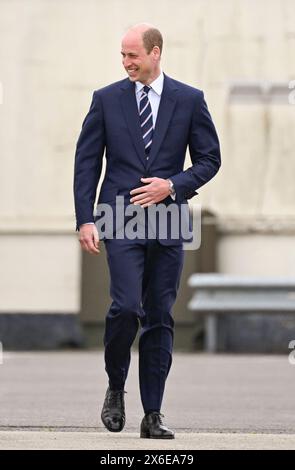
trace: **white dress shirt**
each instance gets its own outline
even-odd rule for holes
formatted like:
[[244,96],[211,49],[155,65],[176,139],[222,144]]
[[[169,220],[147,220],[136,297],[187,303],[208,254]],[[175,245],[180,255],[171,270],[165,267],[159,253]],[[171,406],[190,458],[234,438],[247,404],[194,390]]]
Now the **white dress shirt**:
[[[160,75],[149,85],[151,89],[148,94],[149,99],[152,111],[153,123],[153,127],[155,130],[155,126],[159,107],[164,81],[164,77],[162,69]],[[136,80],[135,85],[135,91],[138,108],[139,111],[139,104],[142,91],[144,84]]]

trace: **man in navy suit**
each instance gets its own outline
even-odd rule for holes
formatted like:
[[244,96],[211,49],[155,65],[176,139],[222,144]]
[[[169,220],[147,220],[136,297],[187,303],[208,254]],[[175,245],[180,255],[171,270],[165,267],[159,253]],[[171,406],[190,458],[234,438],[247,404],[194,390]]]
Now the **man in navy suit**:
[[[161,235],[156,227],[153,237],[144,227],[144,236],[134,238],[118,232],[116,209],[130,206],[142,210],[144,222],[149,220],[149,210],[162,204],[165,208],[187,206],[187,200],[197,194],[196,190],[208,182],[218,171],[221,163],[218,137],[204,98],[203,92],[169,77],[162,72],[160,65],[163,41],[160,31],[149,24],[140,24],[129,29],[122,40],[122,63],[129,77],[94,92],[90,109],[84,121],[77,145],[75,160],[74,191],[77,226],[81,247],[89,253],[99,254],[99,238],[104,239],[111,279],[110,291],[112,302],[106,317],[104,341],[105,351],[105,366],[109,383],[101,414],[102,421],[109,431],[118,432],[123,429],[125,422],[124,388],[130,363],[130,351],[140,325],[139,350],[139,378],[141,399],[144,411],[140,429],[140,437],[169,439],[174,438],[174,432],[163,424],[161,408],[165,384],[172,361],[173,333],[174,323],[171,310],[175,301],[183,264],[183,235],[173,236],[170,220],[165,236]],[[100,236],[97,227],[102,215],[95,217],[94,208],[97,186],[100,178],[104,152],[106,157],[106,169],[97,204],[108,204],[112,211],[110,230]],[[192,164],[186,171],[182,170],[188,145]],[[130,221],[130,216],[123,215],[123,229]]]

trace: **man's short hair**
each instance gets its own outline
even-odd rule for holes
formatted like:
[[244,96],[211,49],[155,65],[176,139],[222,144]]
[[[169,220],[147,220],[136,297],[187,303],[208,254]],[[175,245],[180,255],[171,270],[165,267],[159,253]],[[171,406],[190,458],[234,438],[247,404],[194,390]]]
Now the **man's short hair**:
[[163,39],[162,35],[158,29],[154,28],[150,28],[143,33],[142,37],[144,46],[148,54],[151,52],[154,46],[158,46],[160,50],[160,54],[162,53],[163,43]]

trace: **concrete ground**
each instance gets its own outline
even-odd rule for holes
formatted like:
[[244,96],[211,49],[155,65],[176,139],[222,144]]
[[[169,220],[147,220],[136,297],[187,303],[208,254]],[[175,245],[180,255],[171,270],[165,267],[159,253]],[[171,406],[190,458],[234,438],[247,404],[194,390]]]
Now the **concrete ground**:
[[234,355],[219,355],[175,353],[171,370],[167,382],[162,410],[165,424],[175,430],[176,439],[171,441],[139,439],[139,427],[143,414],[139,392],[137,369],[138,365],[137,351],[133,352],[130,370],[126,387],[126,426],[120,434],[109,433],[103,426],[99,417],[107,385],[107,377],[104,371],[103,353],[99,351],[69,352],[4,353],[4,360],[0,368],[0,449],[108,449],[190,449],[295,449],[295,414],[294,410],[295,366],[289,363],[288,354],[280,356]]

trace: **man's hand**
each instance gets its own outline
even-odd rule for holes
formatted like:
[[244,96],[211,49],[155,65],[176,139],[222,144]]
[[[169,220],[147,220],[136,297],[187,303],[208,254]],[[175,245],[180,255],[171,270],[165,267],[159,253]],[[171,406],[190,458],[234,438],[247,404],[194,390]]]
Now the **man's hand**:
[[91,254],[95,254],[96,255],[100,253],[100,250],[98,249],[99,243],[99,237],[97,229],[95,225],[93,224],[82,224],[79,229],[79,241],[82,248],[84,250]]
[[135,205],[139,204],[144,208],[150,206],[155,203],[159,202],[163,200],[170,195],[170,186],[169,182],[165,179],[160,178],[156,177],[152,177],[148,178],[141,178],[142,183],[149,183],[144,186],[134,189],[130,193],[132,197],[129,202],[136,204]]

